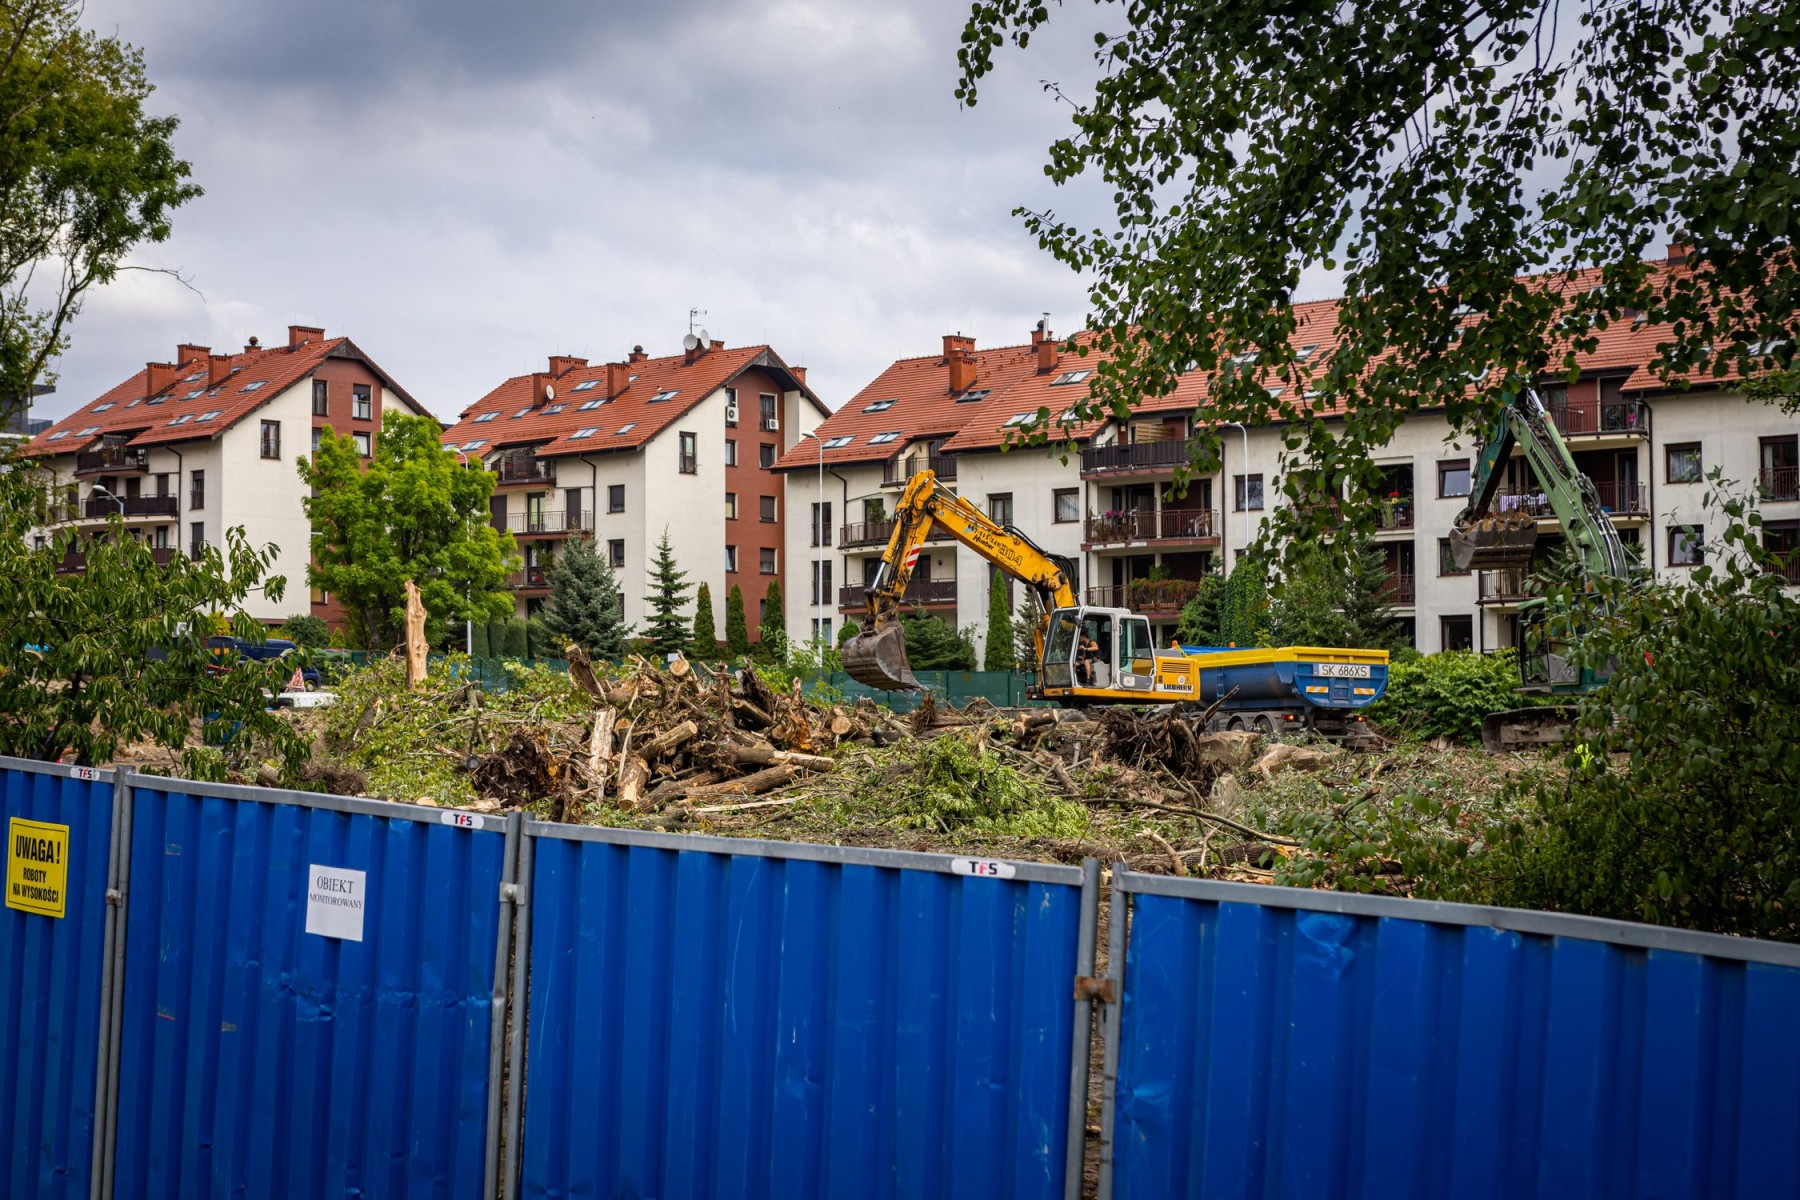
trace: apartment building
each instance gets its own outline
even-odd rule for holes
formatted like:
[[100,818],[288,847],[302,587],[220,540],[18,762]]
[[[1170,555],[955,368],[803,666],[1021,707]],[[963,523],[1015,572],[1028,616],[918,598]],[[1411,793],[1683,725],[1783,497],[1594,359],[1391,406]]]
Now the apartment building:
[[[222,545],[226,529],[242,526],[251,544],[277,547],[272,573],[286,576],[287,590],[280,604],[253,595],[245,605],[251,616],[271,624],[307,611],[339,624],[343,611],[328,595],[307,588],[311,530],[295,460],[312,449],[326,426],[355,440],[364,457],[372,454],[387,413],[424,414],[425,410],[348,337],[327,337],[322,327],[290,326],[285,346],[264,346],[253,336],[239,353],[215,353],[206,345],[181,344],[170,361],[154,363],[34,436],[25,449],[50,477],[57,500],[52,528],[76,527],[84,536],[101,536],[113,516],[121,516],[128,535],[149,541],[160,556],[197,555],[203,547]],[[82,571],[85,557],[78,551],[65,558],[65,571]]]
[[[1040,328],[1029,345],[978,352],[969,338],[947,339],[942,356],[896,362],[820,428],[818,447],[800,446],[780,460],[794,504],[809,506],[813,520],[788,530],[788,555],[812,557],[812,609],[789,604],[789,637],[802,638],[860,614],[864,590],[892,530],[891,503],[910,473],[927,466],[998,520],[1013,522],[1046,550],[1070,558],[1085,602],[1138,609],[1167,639],[1200,578],[1212,568],[1229,569],[1281,502],[1285,426],[1222,429],[1222,467],[1171,495],[1175,470],[1188,459],[1190,436],[1207,422],[1204,378],[1190,377],[1173,394],[1144,402],[1127,419],[1080,425],[1065,415],[1086,391],[1096,359],[1066,353]],[[1784,572],[1800,584],[1800,421],[1744,396],[1725,380],[1673,390],[1646,369],[1663,330],[1626,324],[1603,330],[1576,383],[1546,378],[1539,387],[1555,423],[1621,534],[1659,578],[1680,579],[1699,562],[1724,519],[1703,509],[1704,474],[1715,465],[1761,500],[1766,545],[1791,553]],[[1457,572],[1447,550],[1451,523],[1467,502],[1476,443],[1434,415],[1409,420],[1374,459],[1389,481],[1375,536],[1389,571],[1388,595],[1412,642],[1421,650],[1516,646],[1524,572]],[[922,553],[906,598],[983,636],[992,567],[968,551],[940,538]],[[1537,517],[1540,560],[1558,552],[1562,528],[1521,453],[1509,463],[1498,506]],[[1328,355],[1336,302],[1301,305],[1293,351],[1301,360]],[[1006,446],[1011,432],[1042,412],[1066,430],[1073,449]]]
[[[722,638],[728,588],[739,585],[754,629],[771,580],[786,580],[786,482],[773,465],[828,414],[826,407],[806,385],[804,367],[790,367],[766,344],[734,348],[691,336],[684,354],[652,358],[638,345],[624,361],[599,364],[568,355],[549,356],[545,370],[510,378],[464,410],[442,440],[498,476],[491,517],[495,527],[513,531],[525,563],[513,580],[519,616],[534,616],[546,601],[557,556],[570,537],[592,537],[619,577],[626,620],[637,627],[645,620],[651,561],[665,530],[689,585],[710,584],[718,635]],[[784,602],[792,608],[791,588],[783,581]]]

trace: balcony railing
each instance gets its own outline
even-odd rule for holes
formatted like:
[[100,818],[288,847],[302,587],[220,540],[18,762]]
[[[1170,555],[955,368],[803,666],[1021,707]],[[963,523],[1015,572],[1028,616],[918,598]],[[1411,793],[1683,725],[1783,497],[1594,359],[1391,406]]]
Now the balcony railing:
[[1137,510],[1087,516],[1085,526],[1086,542],[1097,545],[1174,540],[1201,540],[1218,538],[1219,515],[1216,510],[1190,509],[1161,509],[1157,510]]
[[80,453],[76,459],[76,475],[108,473],[143,472],[148,471],[148,450],[142,447],[104,446],[99,449]]
[[929,469],[941,480],[955,479],[957,474],[956,460],[953,456],[937,454],[913,453],[893,458],[884,463],[883,486],[903,485],[917,472]]
[[1201,585],[1199,581],[1180,579],[1138,580],[1122,585],[1091,587],[1086,590],[1086,602],[1091,605],[1128,609],[1135,612],[1151,614],[1177,612],[1197,594]]
[[1800,585],[1800,550],[1791,549],[1784,552],[1777,552],[1771,572],[1790,584]]
[[[957,580],[914,580],[910,580],[902,596],[902,604],[907,605],[943,605],[955,603],[957,598]],[[845,609],[856,609],[864,606],[866,598],[866,585],[843,586],[839,590],[839,607]]]
[[[885,547],[891,538],[895,524],[894,519],[889,519],[852,523],[839,526],[839,547],[845,549],[860,547]],[[949,536],[940,526],[934,525],[926,541],[946,541]]]
[[1800,499],[1800,467],[1766,467],[1761,470],[1759,480],[1759,489],[1764,500],[1781,501]]
[[1554,425],[1565,436],[1648,435],[1649,410],[1642,402],[1634,400],[1611,400],[1604,402],[1587,401],[1552,404],[1549,409]]
[[1082,474],[1087,475],[1125,472],[1170,470],[1187,462],[1190,456],[1191,438],[1130,444],[1114,444],[1087,448],[1082,451]]
[[118,498],[91,496],[84,502],[82,511],[85,518],[92,520],[104,520],[116,514],[126,517],[155,516],[178,516],[178,496],[166,496],[130,497]]
[[1482,571],[1478,573],[1478,604],[1518,603],[1527,597],[1525,570]]
[[501,484],[526,483],[554,483],[556,476],[554,460],[531,458],[508,458],[499,459],[493,467]]
[[577,511],[571,514],[561,510],[526,512],[525,514],[507,516],[507,526],[517,533],[535,534],[592,533],[594,526],[594,513],[590,510]]
[[1388,605],[1407,606],[1415,604],[1416,600],[1415,576],[1411,574],[1397,574],[1391,574],[1381,589],[1381,597]]
[[1381,502],[1376,514],[1376,526],[1378,530],[1411,530],[1414,526],[1414,507],[1411,498]]
[[[66,554],[56,567],[56,574],[80,574],[86,571],[87,555],[83,552],[76,551]],[[152,547],[151,552],[153,563],[161,568],[171,564],[181,552],[176,547]]]
[[[1642,482],[1610,481],[1594,485],[1603,510],[1615,516],[1647,516],[1649,512],[1648,485]],[[1538,489],[1507,489],[1496,494],[1494,508],[1502,513],[1522,512],[1539,519],[1557,519],[1558,515],[1552,506],[1546,493]]]
[[528,589],[549,587],[551,567],[546,566],[529,566],[511,576],[511,587]]

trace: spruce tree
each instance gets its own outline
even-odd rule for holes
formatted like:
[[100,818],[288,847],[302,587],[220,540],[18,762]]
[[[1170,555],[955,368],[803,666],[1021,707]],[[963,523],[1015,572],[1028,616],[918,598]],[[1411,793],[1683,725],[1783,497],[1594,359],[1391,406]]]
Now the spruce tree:
[[769,662],[785,662],[787,655],[787,645],[782,590],[778,579],[771,579],[766,595],[765,610],[758,632],[763,654]]
[[1184,646],[1215,646],[1225,644],[1221,632],[1222,603],[1225,586],[1224,576],[1213,570],[1200,580],[1195,594],[1182,608],[1175,638]]
[[989,671],[1012,671],[1015,661],[1012,632],[1012,623],[1007,594],[1007,581],[1000,572],[994,571],[991,580],[983,663],[983,669]]
[[685,582],[687,575],[677,568],[667,528],[659,541],[652,571],[652,593],[645,599],[649,609],[649,617],[644,633],[646,651],[654,657],[661,658],[676,652],[685,653],[689,648],[691,627],[682,614],[690,588]]
[[743,659],[749,653],[750,645],[744,599],[740,587],[734,583],[728,590],[726,609],[726,648],[729,658],[735,661]]
[[1346,645],[1353,647],[1391,650],[1400,648],[1404,641],[1401,626],[1387,597],[1387,586],[1390,578],[1385,555],[1381,547],[1369,538],[1362,538],[1351,553],[1342,591],[1342,611],[1348,630]]
[[712,599],[709,584],[702,582],[697,587],[692,637],[692,658],[703,661],[710,661],[717,656],[718,643]]
[[623,658],[630,632],[623,619],[623,599],[614,571],[588,538],[571,538],[551,575],[551,594],[541,617],[555,653],[559,656],[569,642],[581,646],[593,659],[613,661]]

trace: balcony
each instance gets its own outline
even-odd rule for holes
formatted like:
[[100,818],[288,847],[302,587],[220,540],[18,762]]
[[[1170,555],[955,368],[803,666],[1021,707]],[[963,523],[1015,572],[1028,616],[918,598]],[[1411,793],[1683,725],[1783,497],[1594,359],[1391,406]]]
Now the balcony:
[[[75,551],[67,554],[57,564],[55,573],[65,575],[85,573],[87,556],[84,552]],[[159,567],[169,566],[181,552],[175,547],[155,547],[151,549],[152,562]]]
[[85,500],[82,506],[82,516],[89,520],[105,520],[115,515],[126,517],[162,516],[173,517],[179,515],[178,496],[168,496],[129,497],[119,498],[91,496]]
[[1516,604],[1527,598],[1526,582],[1527,574],[1524,570],[1482,571],[1478,573],[1478,603],[1484,605],[1505,605]]
[[556,477],[554,460],[538,459],[534,457],[507,457],[499,459],[493,466],[499,485],[527,484],[554,484]]
[[1413,530],[1415,511],[1411,497],[1401,499],[1391,501],[1385,500],[1381,502],[1376,514],[1376,530],[1383,531]]
[[1098,475],[1132,473],[1170,472],[1189,461],[1192,438],[1129,444],[1113,444],[1083,449],[1081,472],[1084,478]]
[[1416,603],[1416,582],[1414,574],[1391,574],[1381,589],[1381,598],[1389,605],[1401,607],[1411,606]]
[[1759,492],[1764,501],[1788,501],[1800,499],[1800,467],[1765,467],[1759,472]]
[[[942,606],[955,604],[957,597],[957,580],[922,580],[914,579],[909,581],[902,598],[902,606]],[[844,609],[859,609],[864,607],[866,602],[866,585],[843,586],[839,591],[839,608]]]
[[1091,587],[1086,590],[1086,604],[1112,608],[1124,608],[1142,614],[1165,614],[1178,613],[1184,605],[1196,595],[1201,585],[1200,581],[1180,579],[1151,580],[1145,579],[1122,585]]
[[527,512],[521,515],[507,515],[506,526],[516,533],[530,535],[553,535],[573,533],[592,534],[594,527],[594,514],[591,510],[569,513],[562,510]]
[[1771,568],[1771,573],[1781,578],[1789,585],[1800,585],[1800,552],[1790,549],[1784,552],[1777,553],[1775,561]]
[[[1609,481],[1594,484],[1602,509],[1612,516],[1622,518],[1645,517],[1649,516],[1648,484],[1640,482]],[[1540,520],[1559,520],[1558,516],[1544,491],[1536,489],[1506,489],[1496,494],[1493,508],[1502,513],[1524,512]]]
[[1174,541],[1196,541],[1217,540],[1220,514],[1216,510],[1196,509],[1160,509],[1127,511],[1087,517],[1084,530],[1086,543],[1095,546]]
[[[839,532],[839,545],[841,549],[850,549],[859,547],[884,548],[891,539],[895,523],[893,518],[881,520],[843,524]],[[949,536],[940,526],[935,525],[925,540],[929,542],[939,542],[948,540]]]
[[510,586],[516,589],[547,589],[551,586],[550,581],[551,568],[547,566],[529,566],[509,577]]
[[141,473],[148,472],[148,452],[146,448],[112,445],[81,453],[76,456],[75,475]]
[[1649,411],[1642,402],[1634,400],[1609,400],[1602,402],[1587,401],[1551,404],[1549,409],[1554,425],[1564,437],[1592,437],[1647,436],[1649,432]]
[[916,452],[888,460],[884,465],[883,486],[902,486],[916,473],[929,469],[941,480],[954,480],[958,474],[954,456]]

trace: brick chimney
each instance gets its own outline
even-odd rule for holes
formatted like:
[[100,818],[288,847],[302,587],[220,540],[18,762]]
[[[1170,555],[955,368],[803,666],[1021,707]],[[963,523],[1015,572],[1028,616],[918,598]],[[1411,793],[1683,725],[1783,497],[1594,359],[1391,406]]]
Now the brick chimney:
[[288,328],[288,348],[293,349],[298,348],[312,342],[324,340],[324,329],[320,327],[314,327],[291,325]]
[[712,339],[708,348],[715,351],[723,349],[725,345],[724,341],[720,339]]
[[1666,255],[1668,266],[1685,266],[1693,252],[1693,246],[1684,241],[1668,242]]
[[806,381],[807,368],[803,366],[794,366],[789,368],[790,373],[800,384],[804,385]]
[[1047,320],[1040,320],[1034,328],[1032,334],[1032,345],[1036,353],[1038,374],[1047,373],[1056,369],[1059,358],[1057,340],[1048,328]]
[[559,378],[570,370],[587,366],[589,361],[585,358],[562,355],[554,355],[549,357],[549,373],[554,378]]
[[643,346],[639,344],[634,345],[628,357],[628,361],[634,364],[645,360],[648,356]]
[[530,407],[539,408],[550,402],[550,398],[548,394],[552,389],[553,379],[547,372],[541,372],[530,375]]
[[145,397],[149,398],[161,393],[173,384],[179,376],[179,368],[175,363],[147,363]]
[[958,351],[973,353],[975,346],[975,339],[961,334],[943,335],[943,358],[952,359]]
[[208,355],[208,377],[207,386],[211,387],[228,378],[230,374],[230,355]]
[[630,369],[628,363],[606,363],[605,399],[615,399],[628,388]]
[[206,358],[210,352],[210,347],[196,344],[180,344],[178,348],[176,362],[183,367]]

